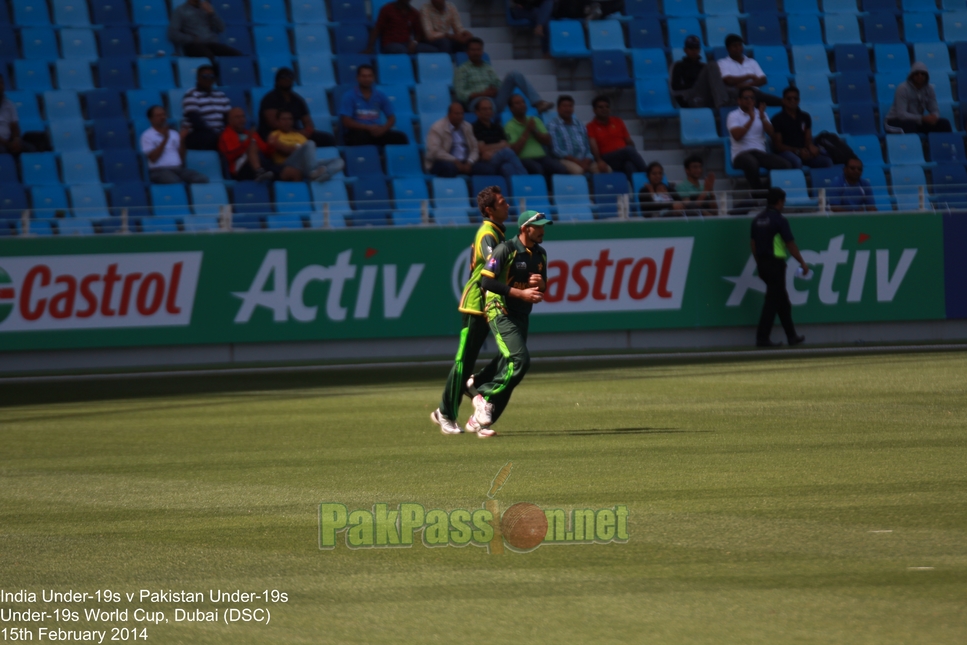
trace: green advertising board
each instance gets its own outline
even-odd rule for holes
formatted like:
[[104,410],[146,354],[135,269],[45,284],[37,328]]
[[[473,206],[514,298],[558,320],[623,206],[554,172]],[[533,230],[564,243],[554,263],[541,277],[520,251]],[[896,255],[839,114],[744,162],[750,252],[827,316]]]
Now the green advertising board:
[[[429,227],[187,235],[148,235],[0,240],[0,350],[446,336],[455,333],[461,321],[455,306],[466,270],[473,227]],[[532,330],[542,332],[742,326],[755,324],[765,292],[749,253],[749,219],[705,219],[559,224],[547,230],[548,282],[546,301],[534,308]],[[811,280],[796,279],[791,270],[788,282],[797,323],[825,323],[944,319],[943,234],[941,215],[881,215],[790,218],[800,250],[817,271]]]

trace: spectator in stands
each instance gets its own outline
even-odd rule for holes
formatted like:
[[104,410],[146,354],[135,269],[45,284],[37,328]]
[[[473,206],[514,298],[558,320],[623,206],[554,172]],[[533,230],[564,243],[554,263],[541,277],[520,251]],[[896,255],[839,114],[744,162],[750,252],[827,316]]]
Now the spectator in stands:
[[148,160],[150,182],[161,184],[190,183],[208,183],[208,177],[200,172],[184,167],[184,161],[187,149],[185,143],[188,128],[183,125],[180,132],[169,128],[167,111],[162,107],[156,105],[147,109],[147,117],[152,126],[141,134],[140,141],[141,150]]
[[453,53],[465,50],[467,42],[473,37],[471,32],[464,29],[457,9],[453,3],[446,0],[430,0],[421,7],[420,12],[423,31],[430,45],[434,46],[439,51],[445,53]]
[[800,92],[796,87],[790,86],[783,90],[782,102],[784,107],[772,120],[772,125],[775,132],[773,139],[773,150],[790,163],[792,168],[800,169],[805,165],[811,168],[824,168],[832,166],[833,162],[824,149],[815,145],[812,136],[810,115],[799,108]]
[[369,42],[362,53],[372,53],[374,45],[379,37],[382,52],[388,54],[401,54],[432,53],[438,51],[437,47],[428,43],[422,27],[420,13],[410,5],[410,0],[397,0],[383,6],[379,13],[374,27],[370,34]]
[[863,169],[863,164],[861,160],[855,157],[851,157],[844,166],[843,174],[835,177],[827,190],[827,201],[832,211],[837,212],[871,212],[876,210],[873,192],[870,181],[862,177]]
[[551,141],[547,130],[540,118],[527,116],[527,105],[522,95],[515,94],[510,97],[510,108],[513,118],[504,127],[511,148],[518,156],[523,165],[530,174],[567,174],[567,170],[559,160],[547,155],[544,146],[549,145]]
[[477,119],[473,126],[473,133],[477,140],[480,153],[480,161],[478,165],[482,167],[481,174],[500,174],[504,176],[509,185],[511,176],[529,174],[516,153],[510,148],[505,131],[499,121],[494,119],[494,112],[493,103],[488,97],[477,102],[476,113]]
[[714,191],[715,174],[711,172],[704,176],[704,168],[702,158],[698,155],[691,155],[684,160],[684,167],[686,174],[685,180],[675,184],[674,189],[679,199],[684,205],[687,215],[699,215],[712,216],[718,214]]
[[209,58],[214,63],[215,56],[241,56],[243,53],[232,47],[218,42],[218,34],[225,32],[225,23],[207,0],[187,0],[172,10],[167,34],[170,41],[176,45],[180,45],[184,56]]
[[886,117],[886,125],[890,128],[898,129],[906,133],[951,132],[951,125],[949,121],[939,116],[939,109],[934,88],[929,83],[929,73],[925,64],[918,61],[913,63],[906,81],[897,86],[893,103]]
[[535,108],[541,113],[553,107],[552,103],[544,101],[524,75],[518,71],[509,72],[501,81],[491,65],[483,59],[484,43],[479,37],[468,40],[467,49],[468,60],[454,71],[454,89],[457,99],[464,103],[470,110],[475,111],[477,101],[484,97],[492,99],[494,103],[494,108],[499,115],[506,108],[509,100],[515,89],[520,89]]
[[455,101],[450,104],[447,116],[433,123],[426,136],[426,151],[424,163],[425,169],[434,175],[445,177],[454,177],[460,174],[483,174],[476,171],[475,165],[479,158],[479,148],[471,125],[464,120],[464,108],[460,102]]
[[646,163],[635,148],[629,132],[623,120],[617,117],[611,117],[611,101],[607,96],[599,95],[592,100],[595,117],[586,127],[593,156],[600,169],[602,162],[616,172],[624,172],[631,182],[634,172],[646,172]]
[[323,161],[316,158],[316,144],[294,129],[295,120],[292,112],[283,109],[278,111],[276,120],[278,128],[270,134],[267,142],[273,151],[273,162],[280,167],[279,179],[283,181],[302,181],[306,178],[318,182],[328,181],[336,173],[344,169],[344,163],[341,158],[337,157]]
[[756,103],[764,103],[769,106],[782,106],[782,101],[779,97],[761,92],[758,88],[767,82],[764,72],[756,61],[744,56],[744,44],[740,35],[731,34],[726,37],[725,44],[729,56],[717,61],[722,82],[724,83],[725,99],[716,92],[713,96],[717,107],[724,105],[736,105],[741,89],[750,88],[755,92]]
[[35,152],[35,147],[21,139],[18,114],[14,102],[5,95],[5,86],[3,76],[0,74],[0,153],[6,153],[14,155],[18,155],[23,152]]
[[511,16],[515,19],[528,21],[533,30],[534,36],[541,39],[542,50],[546,55],[549,50],[549,25],[555,6],[555,0],[510,0],[509,8]]
[[[345,144],[349,146],[362,145],[374,145],[405,144],[409,143],[407,135],[391,129],[396,121],[392,105],[387,96],[375,88],[375,73],[372,66],[364,64],[357,68],[357,87],[350,89],[343,95],[339,111]],[[384,124],[379,123],[381,113],[386,119]]]
[[187,148],[194,150],[217,150],[220,136],[225,127],[227,114],[231,107],[230,100],[222,91],[213,88],[216,79],[214,67],[210,65],[203,65],[196,70],[196,86],[184,94],[182,102],[183,124],[188,126],[190,133],[185,137]]
[[652,162],[647,167],[647,175],[648,181],[639,192],[639,203],[644,217],[651,217],[656,215],[660,217],[684,215],[685,205],[675,197],[665,182],[663,167],[659,162]]
[[232,178],[236,180],[254,180],[260,182],[271,182],[276,176],[281,174],[281,168],[272,162],[269,156],[273,151],[272,147],[261,138],[255,129],[247,127],[247,117],[243,108],[235,107],[230,110],[228,116],[228,125],[222,133],[219,139],[218,149],[227,162]]
[[756,90],[751,87],[745,87],[739,93],[739,107],[728,115],[727,126],[730,136],[732,165],[743,172],[752,190],[761,190],[760,168],[773,169],[787,169],[791,167],[790,162],[780,156],[767,152],[765,134],[773,136],[774,130],[765,110],[765,104],[761,102],[756,110]]
[[308,107],[304,99],[292,90],[294,79],[294,72],[288,68],[280,68],[276,73],[274,89],[264,96],[259,107],[259,135],[266,139],[272,131],[278,129],[277,116],[281,111],[288,111],[293,115],[296,131],[312,141],[319,147],[330,147],[335,145],[335,139],[331,133],[315,130],[313,120],[310,115]]
[[701,59],[701,42],[698,36],[690,35],[684,40],[684,50],[685,54],[682,59],[673,64],[671,72],[671,88],[673,96],[681,107],[706,107],[711,105],[708,100],[707,91],[699,95],[699,91],[707,88],[707,80],[702,75],[706,69],[706,65]]
[[570,174],[609,172],[611,168],[603,161],[595,161],[591,149],[586,127],[574,115],[574,102],[573,97],[566,95],[560,95],[557,101],[557,114],[548,120],[547,126],[551,139],[551,150],[553,155],[558,158]]

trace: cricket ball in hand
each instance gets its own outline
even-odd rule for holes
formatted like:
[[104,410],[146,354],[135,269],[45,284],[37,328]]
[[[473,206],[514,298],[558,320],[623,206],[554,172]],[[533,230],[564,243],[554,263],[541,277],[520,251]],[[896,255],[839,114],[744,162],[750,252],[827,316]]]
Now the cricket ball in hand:
[[544,539],[547,532],[548,525],[544,510],[532,503],[521,502],[510,506],[502,515],[500,525],[503,536],[507,543],[520,550],[528,550],[537,547]]

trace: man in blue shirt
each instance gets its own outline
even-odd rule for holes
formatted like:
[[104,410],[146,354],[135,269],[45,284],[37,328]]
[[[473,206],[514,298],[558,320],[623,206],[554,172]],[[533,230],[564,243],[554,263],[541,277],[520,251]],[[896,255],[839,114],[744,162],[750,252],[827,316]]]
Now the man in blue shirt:
[[756,347],[774,347],[782,344],[771,342],[770,335],[777,312],[784,329],[790,346],[799,345],[806,338],[797,334],[791,316],[791,305],[786,286],[786,258],[792,255],[801,265],[805,277],[811,272],[802,257],[794,240],[788,220],[780,213],[785,205],[786,193],[780,188],[769,188],[767,195],[767,208],[752,220],[751,233],[751,250],[756,262],[759,276],[766,284],[765,299],[757,330]]
[[863,166],[862,160],[852,156],[844,167],[843,174],[834,178],[827,189],[827,200],[833,212],[853,212],[876,211],[872,187],[868,179],[862,178]]
[[[342,97],[339,113],[346,146],[369,145],[409,144],[408,137],[403,132],[391,130],[396,120],[391,102],[386,95],[374,88],[375,80],[375,73],[372,66],[363,64],[357,68],[357,87],[346,92]],[[381,115],[385,117],[385,123],[380,123]]]

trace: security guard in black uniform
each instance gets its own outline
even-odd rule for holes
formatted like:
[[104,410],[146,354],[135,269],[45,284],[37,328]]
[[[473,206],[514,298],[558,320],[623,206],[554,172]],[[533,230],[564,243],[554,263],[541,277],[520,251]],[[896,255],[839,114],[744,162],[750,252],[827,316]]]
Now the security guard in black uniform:
[[791,347],[797,345],[806,340],[804,336],[797,335],[791,315],[791,305],[786,286],[786,259],[791,255],[800,263],[804,276],[808,276],[810,271],[795,243],[788,220],[780,213],[785,205],[786,192],[778,188],[770,188],[767,197],[767,208],[751,221],[751,249],[757,265],[759,277],[766,283],[766,295],[757,330],[756,343],[757,347],[772,347],[782,345],[771,341],[770,334],[777,312]]

